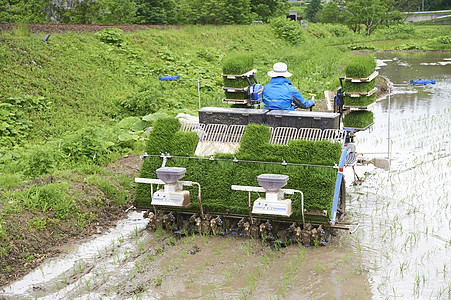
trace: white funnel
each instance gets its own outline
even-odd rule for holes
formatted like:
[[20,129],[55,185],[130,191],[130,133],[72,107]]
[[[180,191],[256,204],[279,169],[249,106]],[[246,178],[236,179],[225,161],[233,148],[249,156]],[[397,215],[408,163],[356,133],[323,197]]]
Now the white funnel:
[[180,179],[184,177],[186,172],[186,168],[178,167],[162,167],[158,169],[157,168],[156,172],[159,179],[163,181],[167,184],[174,184]]
[[286,185],[289,178],[289,176],[287,175],[275,174],[262,174],[257,177],[257,178],[259,185],[265,189],[268,192],[274,193],[278,191]]

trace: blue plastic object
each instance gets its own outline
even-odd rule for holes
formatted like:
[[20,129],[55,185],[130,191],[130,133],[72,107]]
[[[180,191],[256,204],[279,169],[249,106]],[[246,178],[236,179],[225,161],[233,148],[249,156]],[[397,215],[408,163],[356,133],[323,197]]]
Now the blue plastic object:
[[343,170],[348,151],[349,150],[345,148],[342,152],[340,160],[338,172],[337,176],[335,189],[334,196],[333,200],[331,221],[332,225],[335,225],[336,221],[336,216],[339,197],[342,178],[343,178]]
[[170,76],[160,76],[158,77],[160,81],[169,80],[171,80],[180,79],[180,75],[174,74],[176,75]]
[[250,86],[249,91],[250,99],[252,104],[259,104],[262,102],[263,98],[263,86],[260,84],[254,84]]
[[417,85],[421,85],[434,84],[437,82],[434,80],[424,80],[420,79],[418,80],[410,80],[410,84]]

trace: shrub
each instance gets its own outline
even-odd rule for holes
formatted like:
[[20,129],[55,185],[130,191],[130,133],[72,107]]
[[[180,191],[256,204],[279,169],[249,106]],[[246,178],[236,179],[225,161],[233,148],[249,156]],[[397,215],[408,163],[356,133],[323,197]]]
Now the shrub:
[[14,105],[9,103],[0,103],[0,147],[10,147],[19,144],[21,140],[25,140],[32,125],[31,121],[28,121],[24,112]]
[[414,37],[416,33],[415,30],[415,26],[411,24],[398,23],[400,24],[390,25],[390,27],[381,27],[374,33],[378,36],[385,39],[391,39],[400,38],[404,39],[412,37]]
[[300,24],[287,18],[283,17],[279,17],[271,20],[270,23],[272,29],[277,37],[293,45],[299,44],[300,42],[305,41],[304,32]]
[[373,50],[376,48],[373,45],[369,44],[365,44],[359,43],[361,44],[354,44],[348,45],[348,49],[351,50]]
[[441,43],[442,44],[451,44],[451,36],[440,36],[436,38],[437,42]]
[[425,46],[424,46],[419,43],[412,42],[408,42],[398,46],[394,47],[395,50],[421,50],[425,48]]
[[56,150],[57,149],[53,149],[43,146],[39,147],[35,147],[31,149],[26,153],[25,158],[24,165],[23,163],[24,169],[23,168],[25,176],[36,177],[45,174],[51,173],[57,164],[57,159],[55,158]]
[[50,210],[54,211],[55,217],[62,219],[64,219],[68,217],[74,205],[74,201],[67,195],[68,183],[52,183],[41,186],[33,186],[22,193],[19,193],[15,196],[20,198],[23,205],[27,208],[32,210],[36,208],[45,213],[46,211]]
[[93,184],[97,185],[107,198],[111,200],[117,204],[122,205],[126,204],[129,197],[129,193],[124,190],[117,188],[111,180],[110,178],[102,177],[98,175],[94,175],[87,177],[85,181],[89,184]]
[[106,28],[96,33],[95,36],[105,43],[114,45],[118,46],[122,46],[125,40],[125,36],[123,31],[121,29],[115,28]]
[[62,143],[61,148],[64,153],[72,160],[76,162],[79,161],[91,161],[98,164],[107,161],[107,156],[110,151],[108,147],[112,145],[112,142],[108,142],[102,139],[99,132],[100,128],[88,127],[79,130],[73,134],[69,135]]
[[10,188],[18,186],[22,184],[23,182],[21,175],[17,174],[0,174],[0,188],[6,190]]
[[[5,226],[1,223],[0,224],[0,241],[6,240],[8,236],[7,234],[7,230]],[[0,220],[1,222],[1,218]]]
[[29,28],[27,24],[15,23],[12,25],[13,34],[20,37],[29,36],[31,35]]
[[353,33],[352,30],[348,29],[350,28],[345,25],[341,24],[323,24],[323,25],[325,28],[327,30],[333,35],[336,37],[343,37],[354,34]]

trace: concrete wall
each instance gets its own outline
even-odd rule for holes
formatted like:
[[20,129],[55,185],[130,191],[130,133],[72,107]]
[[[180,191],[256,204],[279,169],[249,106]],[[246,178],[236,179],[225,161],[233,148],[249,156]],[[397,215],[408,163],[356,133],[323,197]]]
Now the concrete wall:
[[440,17],[451,16],[451,9],[447,11],[426,12],[410,12],[406,13],[406,17],[405,22],[416,22],[432,20],[436,19]]

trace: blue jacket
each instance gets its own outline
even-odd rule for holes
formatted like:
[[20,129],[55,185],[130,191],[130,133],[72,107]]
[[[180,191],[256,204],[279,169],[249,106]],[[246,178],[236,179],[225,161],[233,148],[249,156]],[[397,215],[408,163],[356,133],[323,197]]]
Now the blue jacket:
[[275,77],[271,78],[270,82],[264,86],[263,94],[264,106],[265,109],[278,109],[289,110],[293,111],[297,107],[304,108],[308,108],[314,105],[314,101],[309,100],[305,99],[291,83],[289,80],[283,77]]

